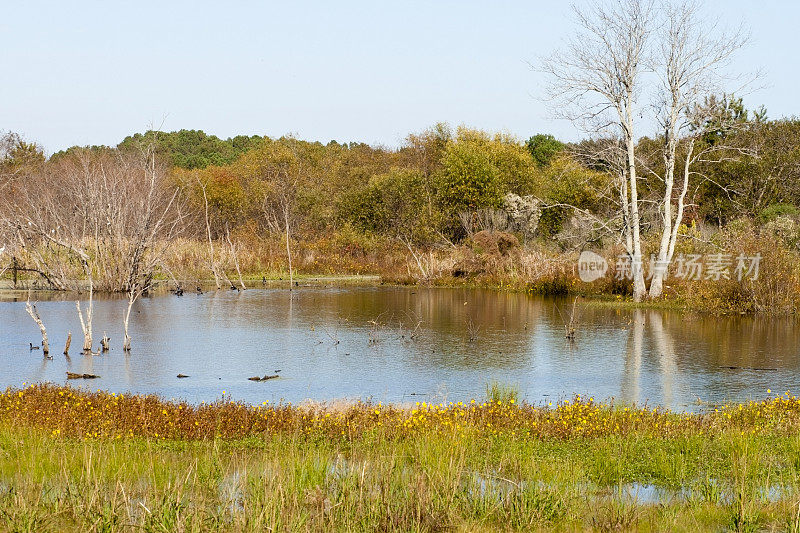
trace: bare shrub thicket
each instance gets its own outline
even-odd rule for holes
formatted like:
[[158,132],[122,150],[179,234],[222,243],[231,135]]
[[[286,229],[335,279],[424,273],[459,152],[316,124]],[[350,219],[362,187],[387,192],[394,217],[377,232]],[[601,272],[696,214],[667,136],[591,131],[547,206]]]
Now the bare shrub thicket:
[[131,307],[138,297],[150,289],[171,240],[178,232],[182,213],[178,190],[167,182],[167,167],[158,160],[150,146],[137,151],[76,149],[51,160],[50,164],[14,177],[13,192],[0,199],[0,219],[5,235],[13,244],[9,253],[16,264],[39,277],[45,285],[55,289],[89,291],[89,303],[85,313],[78,307],[85,338],[84,350],[91,350],[92,293],[96,290],[128,293],[129,299],[126,327]]
[[17,188],[15,196],[3,206],[2,215],[6,228],[15,234],[18,256],[50,284],[59,289],[79,289],[85,286],[76,280],[83,273],[95,290],[126,292],[137,286],[148,288],[161,260],[165,239],[174,236],[181,215],[177,205],[177,190],[166,184],[166,167],[158,163],[151,153],[124,154],[114,151],[95,151],[81,150],[59,158],[42,172],[27,175]]

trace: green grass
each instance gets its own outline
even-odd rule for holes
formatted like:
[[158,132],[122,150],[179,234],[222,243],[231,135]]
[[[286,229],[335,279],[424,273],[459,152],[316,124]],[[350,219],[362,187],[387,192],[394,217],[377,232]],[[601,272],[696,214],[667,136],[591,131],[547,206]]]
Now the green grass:
[[516,403],[519,399],[519,387],[517,386],[503,384],[495,381],[486,385],[486,395],[487,401],[494,403]]
[[[0,428],[0,510],[0,528],[10,531],[345,531],[530,530],[554,528],[615,531],[624,529],[686,531],[733,529],[781,528],[797,524],[798,459],[800,455],[800,437],[782,440],[735,436],[713,439],[701,437],[667,439],[639,437],[557,441],[523,440],[470,435],[456,442],[444,435],[398,441],[378,432],[349,442],[312,441],[287,435],[228,441],[158,441],[143,439],[51,439],[41,432]],[[631,483],[656,486],[675,492],[683,488],[687,495],[657,502],[640,500]],[[782,486],[787,493],[773,502],[763,496],[765,488]]]
[[200,408],[167,402],[151,397],[89,393],[63,387],[39,385],[0,393],[0,531],[531,531],[539,530],[656,531],[759,530],[797,531],[800,525],[800,400],[788,394],[762,402],[721,407],[706,414],[690,415],[657,410],[614,407],[578,398],[551,408],[516,404],[513,387],[489,387],[493,397],[482,403],[397,407],[366,404],[332,407],[249,407],[226,399]]

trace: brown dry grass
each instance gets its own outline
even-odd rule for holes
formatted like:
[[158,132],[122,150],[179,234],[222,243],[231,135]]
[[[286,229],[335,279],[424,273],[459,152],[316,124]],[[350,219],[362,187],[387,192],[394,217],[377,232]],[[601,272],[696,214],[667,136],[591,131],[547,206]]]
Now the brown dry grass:
[[253,406],[224,397],[208,404],[193,405],[183,402],[165,401],[154,395],[127,395],[101,391],[91,392],[48,384],[36,384],[23,389],[9,389],[0,395],[0,420],[15,425],[49,430],[54,435],[86,438],[105,437],[138,437],[198,440],[219,438],[234,439],[275,434],[288,434],[350,440],[379,429],[397,438],[413,437],[428,431],[449,434],[474,431],[483,433],[558,439],[632,434],[641,431],[667,436],[684,433],[728,431],[732,429],[751,431],[794,431],[800,427],[800,400],[788,395],[769,401],[740,406],[729,406],[711,413],[699,415],[673,413],[659,409],[616,407],[580,397],[554,405],[538,406],[498,400],[400,406],[356,402],[294,405],[288,404]]

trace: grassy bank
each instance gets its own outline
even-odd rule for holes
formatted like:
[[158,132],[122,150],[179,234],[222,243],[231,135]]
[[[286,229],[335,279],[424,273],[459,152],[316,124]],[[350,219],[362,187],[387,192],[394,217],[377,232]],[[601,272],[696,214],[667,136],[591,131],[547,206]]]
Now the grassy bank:
[[797,530],[800,481],[800,400],[787,394],[764,402],[729,406],[697,416],[643,408],[616,408],[580,398],[550,406],[517,405],[510,396],[503,401],[483,401],[466,404],[395,406],[360,404],[316,406],[247,406],[225,398],[200,406],[163,402],[159,398],[82,392],[57,386],[36,386],[0,394],[0,528],[11,531],[142,531],[519,530],[555,529],[568,530]]

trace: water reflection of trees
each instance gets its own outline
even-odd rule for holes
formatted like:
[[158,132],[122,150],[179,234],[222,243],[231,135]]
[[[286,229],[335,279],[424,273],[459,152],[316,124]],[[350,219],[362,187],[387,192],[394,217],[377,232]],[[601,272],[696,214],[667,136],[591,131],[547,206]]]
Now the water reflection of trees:
[[[620,394],[622,400],[629,402],[641,402],[648,399],[654,400],[655,382],[647,382],[647,397],[643,397],[641,380],[644,375],[651,379],[656,376],[661,388],[659,403],[672,406],[678,394],[674,389],[678,380],[683,382],[692,398],[727,398],[748,388],[754,380],[752,371],[764,372],[771,368],[780,371],[800,369],[800,358],[798,352],[800,337],[796,319],[791,318],[695,316],[657,310],[634,310],[631,315],[625,352],[624,372]],[[735,375],[711,379],[731,370],[738,371]]]
[[[320,331],[323,326],[331,331],[377,337],[381,340],[370,347],[373,351],[390,352],[419,367],[472,368],[507,367],[518,365],[527,357],[527,333],[542,313],[542,301],[519,294],[505,294],[492,291],[426,288],[361,288],[363,289],[296,291],[294,313],[297,324],[307,328],[314,326],[320,339],[326,342],[330,340]],[[288,300],[279,295],[274,295],[261,311],[271,314],[271,326],[288,327],[285,310],[277,311],[278,306],[288,307]]]
[[800,361],[798,354],[800,347],[800,329],[796,318],[782,318],[759,316],[712,317],[707,316],[687,316],[680,325],[675,317],[670,317],[671,327],[680,329],[684,338],[701,341],[708,354],[707,363],[710,367],[729,366],[759,368],[798,369]]
[[645,321],[645,316],[644,311],[636,309],[633,313],[629,327],[628,340],[625,355],[624,374],[620,394],[623,401],[629,403],[640,401],[640,382],[642,362]]
[[[550,389],[569,388],[566,394],[581,388],[582,378],[590,378],[586,391],[603,389],[620,400],[641,402],[647,400],[666,405],[702,398],[717,398],[758,387],[757,380],[791,376],[790,370],[800,370],[800,330],[795,319],[697,316],[657,310],[627,310],[578,302],[578,335],[574,344],[564,340],[564,327],[573,299],[556,300],[490,291],[459,289],[381,287],[337,289],[300,289],[291,297],[286,290],[242,291],[212,291],[202,295],[164,296],[143,299],[136,303],[132,325],[142,342],[123,363],[114,352],[100,360],[75,358],[69,367],[95,374],[102,364],[115,365],[114,376],[132,386],[145,378],[152,382],[173,380],[176,364],[235,373],[273,361],[296,361],[298,372],[313,372],[321,365],[338,372],[363,366],[411,380],[431,377],[441,381],[509,379]],[[45,302],[46,322],[61,345],[67,330],[77,330],[72,302]],[[97,301],[97,327],[115,338],[124,301]],[[17,323],[30,325],[17,304],[5,304],[11,312],[0,328],[7,327],[13,338],[4,345],[27,346],[28,338],[14,332]],[[762,373],[723,369],[730,366],[744,368],[776,368],[783,372]],[[52,374],[52,368],[30,369],[35,378]],[[478,330],[475,341],[469,340],[469,324]],[[341,340],[336,346],[323,327]]]
[[379,317],[387,322],[412,321],[417,315],[429,328],[446,333],[462,333],[470,319],[487,331],[523,331],[527,322],[533,321],[538,314],[537,305],[540,301],[524,295],[491,291],[460,289],[417,288],[413,289],[398,288],[394,289],[352,290],[334,293],[335,297],[318,303],[335,306],[339,318],[345,318],[355,323],[366,323]]
[[[682,375],[678,359],[681,352],[676,346],[675,339],[684,334],[682,331],[675,331],[670,328],[678,323],[669,324],[669,314],[658,310],[649,310],[635,309],[631,315],[628,330],[628,337],[626,345],[624,368],[620,396],[623,401],[629,403],[639,403],[656,400],[660,405],[673,406],[676,398],[675,381]],[[646,374],[657,379],[646,384],[646,392],[643,393],[641,384],[643,363],[648,365]],[[655,389],[657,380],[660,391]]]
[[[182,346],[181,335],[226,336],[236,332],[246,337],[271,339],[266,350],[305,361],[302,365],[318,365],[341,357],[345,367],[357,361],[403,376],[408,375],[411,382],[423,375],[446,381],[451,371],[468,379],[489,379],[494,375],[530,377],[537,367],[536,359],[542,357],[544,373],[535,378],[549,383],[550,373],[584,371],[593,376],[606,374],[608,383],[617,399],[628,402],[649,402],[681,408],[696,398],[720,398],[752,385],[752,378],[743,374],[725,375],[721,366],[797,369],[800,332],[794,319],[695,316],[660,310],[628,310],[578,303],[578,337],[573,346],[563,339],[563,325],[573,299],[556,300],[478,290],[380,287],[376,288],[324,289],[298,290],[291,299],[287,291],[216,292],[197,297],[152,299],[153,308],[137,316],[141,329],[163,339],[177,335],[176,344]],[[477,340],[469,342],[469,323],[478,329]],[[323,327],[342,341],[335,346]],[[600,356],[607,357],[604,368],[595,365]],[[557,377],[552,386],[561,387]],[[376,336],[380,342],[367,342]]]
[[385,301],[394,316],[401,318],[406,317],[405,327],[415,327],[417,322],[421,326],[414,341],[406,344],[404,357],[410,358],[410,363],[423,367],[440,367],[456,369],[476,369],[509,368],[524,366],[529,358],[529,334],[543,312],[541,300],[518,294],[506,294],[487,291],[427,289],[418,289],[415,293],[395,294],[396,301]]

